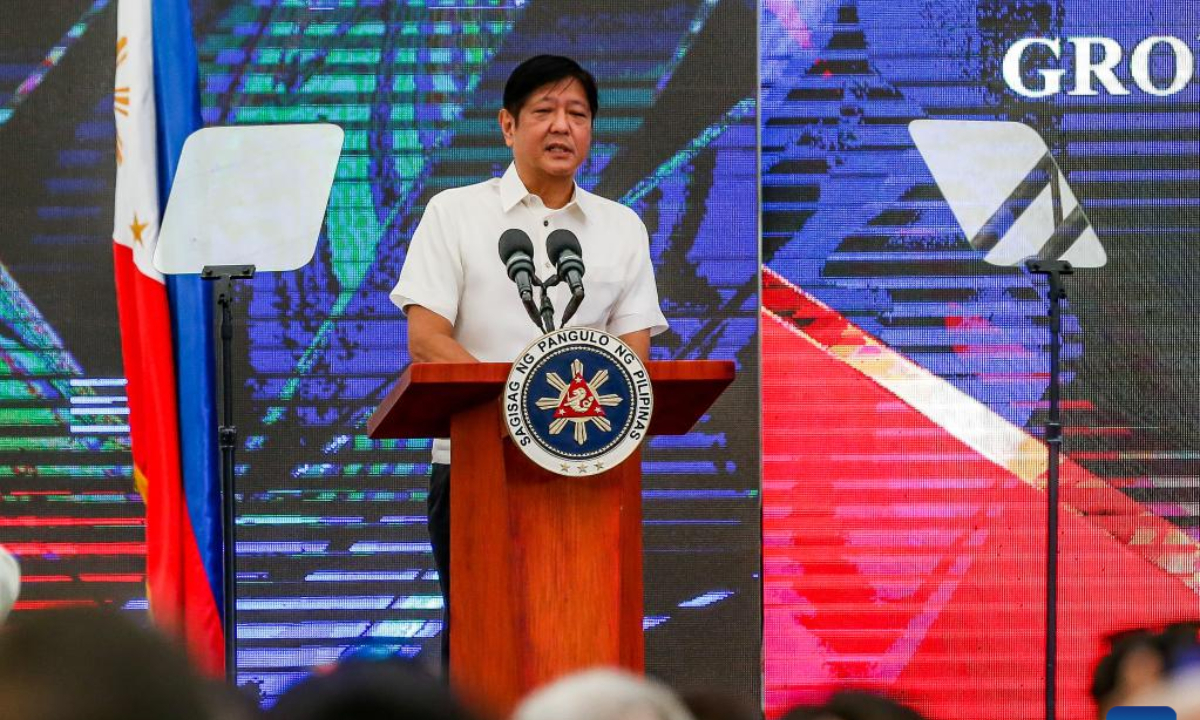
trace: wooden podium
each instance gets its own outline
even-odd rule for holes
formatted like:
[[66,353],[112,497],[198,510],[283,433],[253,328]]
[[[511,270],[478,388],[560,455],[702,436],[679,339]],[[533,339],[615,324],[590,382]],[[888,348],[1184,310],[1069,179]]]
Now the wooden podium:
[[[510,367],[507,363],[432,363],[411,365],[367,423],[370,438],[451,437],[453,459],[451,505],[451,680],[469,699],[505,717],[529,690],[574,670],[597,665],[621,666],[640,673],[644,666],[640,450],[615,468],[579,479],[550,473],[528,460],[510,440],[503,425],[499,398]],[[734,363],[726,361],[647,362],[656,398],[649,434],[685,434],[734,379]]]

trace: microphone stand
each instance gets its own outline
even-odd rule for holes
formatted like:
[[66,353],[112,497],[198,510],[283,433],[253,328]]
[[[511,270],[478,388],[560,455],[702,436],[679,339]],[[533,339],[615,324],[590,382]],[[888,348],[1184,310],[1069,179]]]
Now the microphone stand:
[[549,333],[554,331],[554,309],[550,299],[548,289],[553,286],[558,284],[559,280],[558,276],[553,276],[545,281],[538,279],[536,281],[537,285],[541,290],[540,297],[540,313],[541,317],[540,328],[545,333]]
[[1045,660],[1045,719],[1052,720],[1056,719],[1056,672],[1058,549],[1059,485],[1059,465],[1062,442],[1062,428],[1060,413],[1061,301],[1067,298],[1062,276],[1073,274],[1073,269],[1069,262],[1058,260],[1043,260],[1034,258],[1026,261],[1025,266],[1031,273],[1046,275],[1049,283],[1050,361],[1048,418],[1045,429],[1045,437],[1048,449],[1047,486],[1046,613]]
[[[557,285],[562,281],[558,275],[554,275],[544,281],[534,276],[531,281],[540,291],[540,295],[537,314],[535,315],[530,304],[526,304],[526,308],[534,322],[542,332],[547,333],[555,331],[554,314],[554,308],[549,295],[549,288]],[[573,294],[562,319],[562,327],[575,312],[585,296],[581,291]]]
[[[543,326],[542,320],[539,314],[538,306],[534,303],[532,289],[526,298],[525,293],[521,293],[522,302],[529,317],[541,330]],[[537,278],[533,277],[534,284],[537,284]]]
[[580,289],[573,293],[570,301],[569,301],[562,318],[562,326],[565,326],[567,321],[574,315],[584,298],[584,292]]

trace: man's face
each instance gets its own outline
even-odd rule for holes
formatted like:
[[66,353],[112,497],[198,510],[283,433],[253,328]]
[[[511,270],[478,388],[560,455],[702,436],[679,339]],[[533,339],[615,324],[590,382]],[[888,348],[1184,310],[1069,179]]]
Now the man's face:
[[500,111],[499,120],[506,144],[513,149],[514,159],[523,178],[534,183],[542,180],[572,178],[578,168],[586,159],[590,150],[592,131],[592,117],[586,95],[580,83],[572,77],[542,85],[531,93],[515,118],[505,108]]

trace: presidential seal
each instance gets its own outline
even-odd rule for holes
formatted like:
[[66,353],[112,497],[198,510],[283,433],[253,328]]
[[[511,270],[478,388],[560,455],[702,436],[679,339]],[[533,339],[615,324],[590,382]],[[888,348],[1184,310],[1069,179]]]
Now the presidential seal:
[[589,328],[562,328],[541,337],[523,351],[514,363],[506,382],[503,407],[507,429],[514,443],[537,465],[563,476],[585,476],[599,474],[623,462],[647,436],[653,405],[653,394],[648,372],[637,354],[616,336]]

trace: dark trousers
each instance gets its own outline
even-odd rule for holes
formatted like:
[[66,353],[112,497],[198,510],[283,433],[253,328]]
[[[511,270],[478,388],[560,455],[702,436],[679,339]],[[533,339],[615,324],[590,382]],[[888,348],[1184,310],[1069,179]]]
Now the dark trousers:
[[443,599],[443,629],[441,635],[441,661],[444,676],[448,676],[450,651],[449,633],[450,629],[450,465],[434,463],[432,467],[430,478],[430,487],[427,500],[428,528],[434,559],[438,574],[440,588]]

